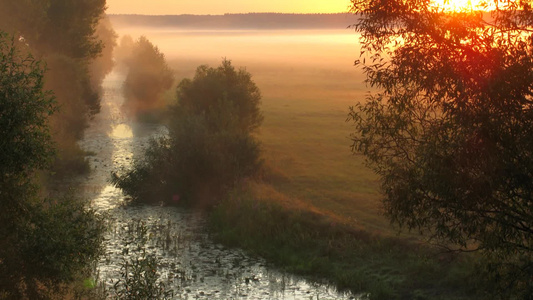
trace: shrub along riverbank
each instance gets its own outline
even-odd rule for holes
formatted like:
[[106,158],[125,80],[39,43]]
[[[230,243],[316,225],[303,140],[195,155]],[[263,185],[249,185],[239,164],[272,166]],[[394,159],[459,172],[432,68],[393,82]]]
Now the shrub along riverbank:
[[251,134],[262,123],[262,116],[259,107],[261,96],[259,90],[251,79],[251,75],[243,69],[237,70],[232,66],[230,61],[224,60],[218,68],[199,66],[193,79],[184,79],[179,83],[177,91],[178,102],[168,110],[168,136],[153,142],[147,150],[142,160],[135,161],[131,169],[113,174],[112,182],[130,196],[134,202],[152,203],[155,199],[171,205],[181,204],[196,207],[211,207],[221,195],[235,186],[240,180],[252,176],[259,170],[261,164],[259,144]]

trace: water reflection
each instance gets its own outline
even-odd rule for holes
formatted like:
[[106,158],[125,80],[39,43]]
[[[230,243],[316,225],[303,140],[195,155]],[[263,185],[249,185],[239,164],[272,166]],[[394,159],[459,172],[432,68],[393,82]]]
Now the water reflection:
[[[100,273],[110,288],[120,272],[120,264],[126,251],[129,256],[154,254],[160,262],[161,280],[174,291],[176,299],[346,299],[359,299],[354,295],[338,293],[335,289],[327,285],[309,282],[301,278],[284,273],[272,268],[262,259],[249,257],[240,249],[230,249],[212,242],[205,230],[205,218],[200,214],[179,208],[161,207],[132,207],[128,208],[116,208],[110,214],[115,225],[114,229],[107,238],[107,254],[100,264]],[[146,252],[141,254],[132,250],[124,251],[126,245],[132,245],[127,233],[140,222],[146,227],[149,238],[145,247]]]
[[98,211],[103,212],[110,211],[118,207],[122,203],[120,195],[121,195],[121,191],[113,186],[112,185],[108,185],[104,187],[104,188],[97,197],[92,200],[92,207]]
[[110,137],[118,139],[129,139],[133,138],[133,132],[131,128],[128,124],[119,124],[113,127]]

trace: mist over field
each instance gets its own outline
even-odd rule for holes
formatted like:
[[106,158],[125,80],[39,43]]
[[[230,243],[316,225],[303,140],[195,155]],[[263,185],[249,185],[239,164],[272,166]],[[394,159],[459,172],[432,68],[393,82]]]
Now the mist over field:
[[[166,25],[158,25],[157,20],[165,17],[153,17],[153,22],[147,22],[145,27],[140,27],[136,20],[143,17],[130,16],[125,23],[124,16],[110,16],[118,35],[128,34],[134,37],[143,35],[157,45],[179,77],[186,77],[192,75],[195,68],[200,64],[216,65],[222,58],[230,59],[238,66],[246,67],[254,76],[264,93],[275,95],[280,93],[291,98],[300,98],[320,94],[327,93],[351,93],[342,95],[344,99],[353,98],[354,94],[365,89],[361,70],[357,70],[353,64],[359,53],[357,44],[358,38],[352,29],[347,28],[354,21],[344,14],[335,16],[336,25],[332,26],[326,22],[307,22],[299,23],[299,30],[288,25],[284,29],[282,23],[258,29],[252,29],[234,24],[230,26],[206,26],[190,27]],[[337,25],[342,22],[344,26]]]

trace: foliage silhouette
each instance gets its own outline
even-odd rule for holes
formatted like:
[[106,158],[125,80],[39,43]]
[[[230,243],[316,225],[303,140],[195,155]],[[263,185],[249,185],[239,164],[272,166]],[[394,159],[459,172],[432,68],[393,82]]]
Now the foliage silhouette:
[[[258,128],[263,121],[263,117],[259,108],[261,97],[260,91],[251,79],[251,74],[243,69],[236,71],[229,60],[224,60],[219,68],[211,68],[207,66],[199,66],[193,80],[187,79],[182,80],[178,86],[177,95],[180,105],[184,110],[196,115],[201,114],[206,115],[209,126],[213,129],[220,126],[241,130],[244,132],[251,132]],[[222,115],[223,119],[216,118],[221,115],[215,112],[221,108],[229,110],[227,113],[231,113],[235,115]]]
[[349,119],[354,121],[353,151],[363,153],[371,167],[381,176],[385,209],[392,222],[410,229],[424,231],[453,250],[468,251],[480,249],[490,258],[494,285],[505,297],[531,295],[533,267],[533,112],[533,37],[530,30],[533,20],[531,5],[523,1],[482,1],[479,9],[450,11],[437,6],[432,1],[378,1],[352,0],[352,11],[361,17],[354,27],[361,35],[362,46],[360,63],[367,76],[367,83],[378,91],[368,96],[367,101],[352,108]]
[[48,67],[45,75],[46,89],[54,90],[60,111],[52,116],[51,132],[58,149],[58,158],[54,166],[54,172],[59,175],[64,175],[72,170],[85,171],[89,169],[83,159],[83,154],[76,141],[81,137],[90,117],[100,110],[101,82],[110,69],[104,66],[110,64],[110,55],[115,43],[116,36],[110,25],[104,18],[105,0],[88,1],[58,0],[48,0],[42,1],[28,0],[18,1],[0,0],[0,28],[26,44],[32,52],[46,62]]

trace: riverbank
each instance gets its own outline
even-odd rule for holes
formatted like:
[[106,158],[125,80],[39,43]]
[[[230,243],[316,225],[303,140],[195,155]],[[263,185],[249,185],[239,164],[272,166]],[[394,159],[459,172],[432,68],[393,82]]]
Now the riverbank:
[[239,247],[255,255],[263,257],[290,272],[317,278],[326,278],[340,289],[370,295],[370,299],[475,299],[480,298],[475,272],[475,257],[440,252],[412,239],[407,239],[376,233],[350,225],[337,216],[323,212],[314,207],[290,198],[276,191],[272,185],[249,182],[242,188],[233,192],[215,208],[210,217],[211,229],[216,240],[230,246]]

